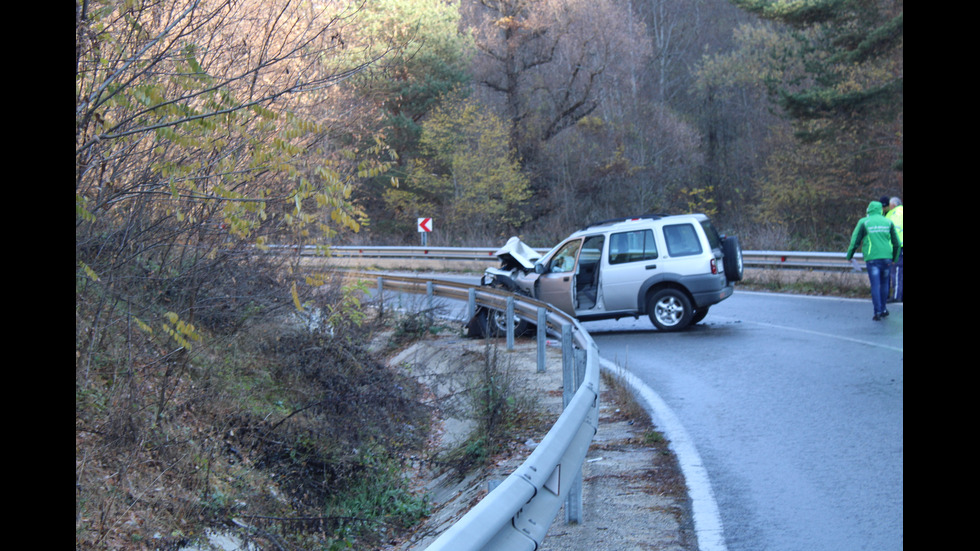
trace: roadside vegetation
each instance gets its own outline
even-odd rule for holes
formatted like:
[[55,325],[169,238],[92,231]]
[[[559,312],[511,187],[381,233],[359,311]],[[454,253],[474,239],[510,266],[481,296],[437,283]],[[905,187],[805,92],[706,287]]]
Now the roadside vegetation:
[[465,410],[456,413],[472,421],[473,429],[465,440],[456,447],[441,452],[433,461],[451,468],[460,477],[475,469],[484,467],[499,454],[509,451],[508,446],[515,441],[525,441],[516,435],[540,436],[548,430],[543,413],[535,406],[533,397],[528,391],[524,379],[518,378],[515,369],[526,369],[526,366],[515,366],[513,360],[500,350],[497,339],[484,338],[484,348],[479,357],[472,358],[470,365],[460,366],[460,370],[469,374],[466,383],[466,395],[463,400]]
[[[306,246],[325,254],[337,244],[416,244],[418,217],[434,219],[430,245],[493,246],[516,234],[533,246],[547,246],[589,220],[651,212],[702,211],[754,249],[840,250],[869,198],[903,193],[903,3],[817,0],[818,9],[800,11],[787,2],[709,0],[694,10],[676,1],[377,0],[373,1],[76,0],[76,281],[76,548],[174,548],[201,535],[203,528],[237,520],[244,534],[281,549],[337,548],[386,537],[424,515],[425,503],[402,484],[401,469],[425,439],[430,413],[415,381],[386,369],[365,344],[383,328],[404,340],[426,333],[420,320],[375,317],[362,301],[365,289],[304,268],[296,251]],[[487,424],[469,447],[475,459],[493,456],[494,434],[523,415],[503,379],[491,371],[475,397]]]
[[760,269],[758,270],[747,270],[744,279],[738,283],[738,289],[813,295],[834,296],[850,298],[866,298],[868,293],[869,285],[866,275],[856,274],[849,272],[821,272],[806,270],[772,269]]
[[[261,279],[239,285],[238,292],[250,298],[248,319],[235,319],[241,313],[231,310],[179,327],[185,343],[179,346],[173,337],[128,333],[122,324],[101,331],[102,353],[93,358],[81,355],[76,359],[85,377],[76,382],[76,548],[175,548],[199,538],[207,528],[237,523],[239,536],[268,548],[344,548],[356,541],[364,546],[413,524],[426,514],[426,500],[412,491],[402,473],[410,456],[423,452],[431,416],[416,380],[389,369],[367,346],[376,330],[390,331],[347,300],[348,290],[333,282],[323,285],[298,313],[291,303],[277,304]],[[98,328],[84,321],[87,303],[79,305],[79,332],[91,336]]]

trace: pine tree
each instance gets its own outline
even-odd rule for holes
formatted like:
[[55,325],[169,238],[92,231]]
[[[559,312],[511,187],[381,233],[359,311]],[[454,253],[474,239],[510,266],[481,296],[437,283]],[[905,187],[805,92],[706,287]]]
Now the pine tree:
[[732,0],[734,4],[763,18],[784,24],[794,30],[792,34],[796,41],[794,61],[802,61],[802,73],[786,75],[781,81],[771,83],[771,88],[784,112],[798,123],[798,136],[809,141],[833,135],[847,127],[872,125],[881,122],[891,122],[901,118],[903,107],[903,8],[901,1],[893,2],[878,0]]

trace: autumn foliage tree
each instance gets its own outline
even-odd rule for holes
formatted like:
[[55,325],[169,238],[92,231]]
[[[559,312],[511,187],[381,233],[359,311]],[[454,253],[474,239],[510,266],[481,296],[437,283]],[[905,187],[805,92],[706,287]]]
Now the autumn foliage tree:
[[[742,197],[754,224],[777,229],[791,240],[785,247],[829,249],[841,247],[852,217],[859,216],[870,199],[902,192],[903,122],[903,15],[901,2],[875,1],[827,1],[773,2],[765,0],[738,0],[733,3],[763,19],[737,27],[732,51],[705,57],[699,65],[698,91],[720,120],[729,119],[726,124],[714,124],[712,136],[721,137],[719,153],[755,163],[729,174],[750,176],[742,181]],[[740,112],[751,117],[736,125]],[[768,105],[780,119],[763,112]]]
[[515,232],[528,217],[526,203],[531,198],[527,178],[522,172],[510,144],[506,125],[477,101],[461,99],[445,104],[434,112],[423,125],[421,147],[426,156],[417,158],[403,186],[387,191],[386,198],[391,211],[409,219],[439,215],[438,222],[448,244],[472,244],[491,236],[497,239],[504,239]]
[[394,244],[406,234],[415,235],[415,220],[399,219],[388,215],[384,198],[392,183],[404,181],[414,162],[420,155],[420,142],[424,120],[460,87],[465,87],[470,79],[469,66],[473,53],[472,39],[461,26],[459,2],[439,0],[379,0],[365,4],[359,16],[359,33],[395,47],[391,53],[352,80],[351,93],[363,106],[362,111],[375,114],[368,127],[359,132],[350,126],[351,111],[347,113],[347,120],[337,126],[347,128],[352,140],[367,139],[380,134],[396,156],[388,170],[364,181],[354,195],[372,218],[373,229],[386,236],[387,242]]
[[338,151],[313,156],[328,133],[312,114],[330,87],[363,69],[367,61],[351,64],[340,40],[349,14],[324,5],[312,11],[283,2],[238,3],[176,0],[162,3],[84,2],[76,5],[76,277],[78,384],[87,388],[97,376],[94,366],[107,329],[123,322],[165,354],[187,355],[190,341],[176,339],[191,334],[197,319],[223,304],[208,291],[229,275],[228,269],[256,259],[245,251],[266,246],[273,237],[287,236],[300,242],[313,232],[330,234],[339,228],[358,229],[361,213],[349,199],[354,176],[377,168],[369,161],[357,167],[348,161],[353,155]]
[[592,113],[600,105],[602,96],[617,74],[630,71],[643,60],[646,45],[642,37],[643,25],[634,21],[627,4],[610,1],[597,3],[583,0],[477,0],[473,17],[477,48],[481,54],[476,61],[476,72],[481,86],[488,92],[488,104],[501,106],[502,115],[508,123],[511,141],[523,166],[534,168],[541,146]]
[[[358,5],[333,2],[166,0],[159,2],[84,0],[76,3],[76,548],[125,548],[158,531],[172,543],[196,531],[196,523],[222,513],[227,492],[214,475],[232,436],[253,423],[254,407],[273,417],[311,420],[296,413],[311,409],[300,400],[322,400],[298,393],[324,371],[319,366],[297,373],[275,369],[276,360],[258,368],[232,352],[215,360],[215,349],[233,342],[252,319],[288,313],[314,302],[313,291],[323,283],[298,272],[294,256],[264,254],[277,242],[324,244],[339,233],[359,230],[365,217],[351,196],[356,182],[387,170],[392,159],[380,138],[345,144],[336,140],[335,115],[349,101],[338,86],[389,54],[391,45],[357,33]],[[357,303],[353,293],[329,297],[334,329],[353,326]],[[385,372],[356,363],[347,367],[351,380],[374,378],[376,388],[406,387],[382,382]],[[349,342],[327,346],[318,341],[314,364],[341,350],[347,363]],[[333,451],[317,439],[308,462]],[[277,427],[281,437],[296,424]],[[326,431],[309,429],[322,440]]]
[[80,280],[110,297],[109,309],[127,300],[124,288],[138,281],[157,282],[186,277],[207,277],[201,266],[226,260],[238,246],[266,244],[271,236],[358,228],[360,213],[348,199],[353,175],[374,168],[368,164],[353,166],[341,152],[309,156],[321,146],[328,132],[311,113],[330,87],[362,69],[367,61],[352,66],[342,54],[345,15],[324,7],[314,13],[282,3],[233,4],[198,0],[155,4],[86,2],[77,6],[76,68],[76,263]]

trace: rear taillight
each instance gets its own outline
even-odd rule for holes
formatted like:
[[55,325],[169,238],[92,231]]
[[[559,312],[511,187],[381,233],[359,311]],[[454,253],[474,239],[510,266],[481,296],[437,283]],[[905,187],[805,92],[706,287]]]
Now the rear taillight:
[[713,258],[712,258],[710,262],[711,268],[711,273],[717,276],[718,272],[717,260]]

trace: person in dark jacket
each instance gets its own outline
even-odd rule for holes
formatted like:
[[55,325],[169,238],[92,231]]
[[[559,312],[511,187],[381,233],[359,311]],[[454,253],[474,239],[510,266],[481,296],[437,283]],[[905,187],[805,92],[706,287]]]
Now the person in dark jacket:
[[878,201],[871,201],[866,210],[867,215],[858,221],[852,234],[846,257],[850,262],[858,247],[860,247],[865,261],[870,282],[874,314],[873,319],[877,321],[889,315],[887,308],[887,301],[889,289],[889,274],[891,264],[897,261],[902,247],[894,224],[882,214],[882,203]]

